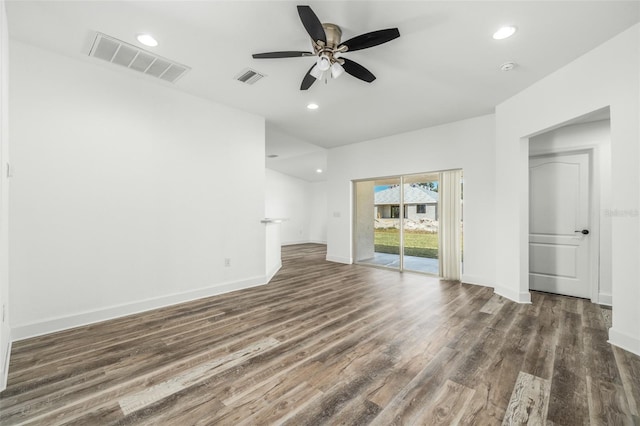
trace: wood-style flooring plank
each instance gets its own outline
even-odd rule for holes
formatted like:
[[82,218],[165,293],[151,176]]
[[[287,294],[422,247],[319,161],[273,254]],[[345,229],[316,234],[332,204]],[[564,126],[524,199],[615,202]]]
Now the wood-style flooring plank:
[[483,306],[480,310],[480,312],[490,314],[494,314],[502,308],[506,301],[507,300],[498,294],[494,294]]
[[[624,389],[631,414],[638,420],[640,420],[640,357],[638,357],[622,349],[616,347],[612,347]],[[636,422],[640,425],[640,421]]]
[[518,376],[502,424],[503,426],[510,425],[544,425],[548,407],[550,389],[550,385],[549,381],[532,375],[527,373],[521,372]]
[[562,327],[555,353],[553,372],[551,383],[550,396],[548,412],[548,419],[558,424],[588,424],[589,415],[586,391],[586,370],[583,342],[583,332],[580,326],[581,320],[579,314],[566,311],[562,311]]
[[413,419],[412,423],[417,424],[442,425],[451,425],[459,423],[467,408],[476,390],[464,386],[450,380],[447,380],[440,388],[439,392],[432,404],[430,404],[428,409],[420,413]]
[[413,418],[421,415],[422,411],[427,409],[432,400],[437,396],[437,389],[441,387],[447,380],[446,376],[450,367],[460,362],[461,356],[460,352],[444,346],[441,351],[414,377],[412,381],[402,388],[373,421],[372,424],[377,425],[402,424],[409,424]]
[[612,383],[600,380],[587,376],[586,380],[589,411],[589,416],[591,424],[613,425],[633,425],[633,419],[629,409],[628,403],[622,386]]
[[307,244],[283,247],[283,267],[268,285],[229,293],[21,341],[13,344],[8,388],[0,394],[0,425],[138,425],[341,424],[354,425],[425,424],[498,425],[503,424],[632,424],[640,422],[640,358],[606,343],[611,311],[581,299],[533,292],[531,305],[519,305],[495,294],[490,288],[444,281],[426,275],[327,262],[324,245]]
[[522,371],[527,373],[544,379],[551,380],[553,372],[553,367],[559,332],[561,330],[559,305],[555,303],[557,298],[550,297],[546,297],[540,300],[540,306],[539,314],[535,323],[530,342],[525,354]]

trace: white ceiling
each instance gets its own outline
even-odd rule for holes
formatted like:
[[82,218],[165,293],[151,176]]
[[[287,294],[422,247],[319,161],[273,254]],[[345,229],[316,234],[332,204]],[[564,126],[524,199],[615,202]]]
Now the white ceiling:
[[[10,34],[13,38],[102,66],[115,68],[136,78],[151,78],[87,56],[96,30],[136,45],[135,34],[148,31],[159,40],[159,46],[148,50],[192,67],[192,71],[174,85],[177,89],[267,117],[267,153],[280,154],[279,158],[267,161],[268,167],[309,180],[322,180],[314,169],[326,167],[326,148],[357,142],[491,113],[496,105],[639,21],[640,1],[500,1],[313,1],[308,3],[284,1],[34,1],[8,1],[7,8]],[[321,20],[341,25],[344,40],[359,34],[383,28],[398,27],[402,37],[386,44],[345,55],[365,66],[378,77],[372,84],[364,83],[346,74],[325,84],[317,81],[307,92],[299,90],[301,80],[313,62],[313,58],[253,60],[251,53],[284,50],[310,50],[310,41],[297,15],[296,4],[309,4]],[[234,81],[234,76],[247,66],[268,75],[253,86]],[[490,35],[504,24],[516,25],[519,31],[510,39],[495,42]],[[511,72],[500,72],[499,65],[512,60],[519,65]],[[304,106],[312,101],[321,105],[317,111],[309,111]],[[154,79],[159,84],[171,85]]]

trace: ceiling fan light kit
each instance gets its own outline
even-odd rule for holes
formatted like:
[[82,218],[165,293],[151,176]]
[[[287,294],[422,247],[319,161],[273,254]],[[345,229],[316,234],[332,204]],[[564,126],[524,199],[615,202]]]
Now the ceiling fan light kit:
[[317,63],[318,67],[319,70],[323,72],[328,70],[331,66],[331,60],[327,54],[323,53],[319,56]]
[[363,34],[341,43],[342,31],[338,25],[328,23],[322,24],[310,7],[302,5],[297,7],[299,16],[305,29],[311,38],[313,52],[297,51],[285,51],[261,53],[252,55],[254,59],[266,59],[313,56],[317,57],[316,62],[306,73],[301,84],[300,90],[307,90],[317,80],[322,78],[325,72],[330,71],[330,78],[337,78],[345,72],[363,81],[370,83],[376,78],[371,72],[361,65],[341,56],[345,53],[373,47],[390,41],[401,36],[397,28],[384,29]]
[[335,62],[331,67],[331,75],[333,79],[337,78],[344,72],[344,68],[342,66],[339,62]]
[[309,73],[312,77],[316,79],[320,79],[323,73],[320,69],[318,65],[316,64],[317,65],[313,66]]

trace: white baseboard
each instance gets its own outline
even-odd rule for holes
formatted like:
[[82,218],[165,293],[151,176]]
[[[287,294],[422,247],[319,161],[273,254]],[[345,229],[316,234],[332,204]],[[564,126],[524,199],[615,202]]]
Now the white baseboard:
[[640,340],[638,337],[629,335],[629,334],[615,330],[613,327],[609,329],[609,338],[608,343],[616,346],[640,356]]
[[[18,326],[12,329],[13,341],[17,341],[46,334],[113,319],[129,315],[208,297],[230,292],[263,285],[268,283],[273,275],[252,278],[235,282],[222,283],[217,285],[201,289],[159,297],[121,305],[113,306],[102,309],[74,314],[67,316],[54,318],[44,321]],[[272,271],[274,275],[278,270]]]
[[467,284],[477,285],[487,287],[494,288],[494,284],[493,283],[489,283],[483,279],[468,275],[462,274],[461,278],[461,282]]
[[603,293],[599,293],[598,298],[598,303],[602,305],[611,306],[612,306],[612,295],[610,294]]
[[322,244],[326,245],[326,241],[308,240],[301,240],[299,241],[292,241],[282,242],[281,245],[284,246],[294,245],[305,244]]
[[503,287],[495,286],[494,288],[494,292],[499,295],[515,302],[525,304],[531,304],[531,296],[530,292],[517,292]]
[[351,258],[346,258],[335,256],[333,256],[327,255],[326,258],[327,261],[339,263],[348,264],[352,264],[353,262]]
[[277,266],[272,269],[272,271],[268,272],[266,276],[267,277],[266,282],[267,283],[271,281],[272,279],[281,268],[282,267],[282,263],[280,261]]
[[0,392],[6,389],[8,376],[9,364],[12,345],[11,334],[9,331],[9,335],[7,341],[7,345],[6,349],[4,348],[0,348],[4,354],[2,369],[0,376]]
[[281,242],[281,246],[297,245],[302,244],[306,244],[310,242],[311,241],[305,240],[301,240],[297,241],[291,241]]

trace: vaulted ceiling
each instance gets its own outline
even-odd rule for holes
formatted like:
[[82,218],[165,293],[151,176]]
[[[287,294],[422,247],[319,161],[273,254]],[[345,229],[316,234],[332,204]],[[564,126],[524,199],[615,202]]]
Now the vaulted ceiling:
[[[157,80],[161,84],[266,117],[267,123],[267,153],[280,155],[269,162],[274,168],[310,180],[321,179],[314,173],[325,154],[324,149],[491,113],[496,105],[638,22],[640,3],[636,1],[316,1],[308,2],[321,21],[340,25],[345,40],[359,34],[384,28],[398,27],[401,37],[388,43],[345,55],[369,69],[378,78],[372,83],[365,83],[346,74],[326,83],[318,81],[307,91],[299,90],[302,78],[314,61],[311,57],[257,60],[250,57],[253,53],[283,50],[311,50],[310,40],[298,16],[295,1],[34,1],[8,1],[7,9],[11,37],[75,58],[108,67],[116,66],[87,56],[97,30],[137,46],[135,36],[140,33],[152,33],[160,44],[148,50],[191,67],[191,71],[173,85]],[[246,67],[267,75],[252,86],[237,81],[233,78]],[[513,37],[503,40],[492,40],[492,33],[505,24],[514,25],[519,29]],[[499,67],[506,62],[517,63],[513,70],[504,73]],[[152,78],[119,67],[117,72],[130,73],[136,78]],[[312,112],[305,107],[311,101],[320,107]]]

